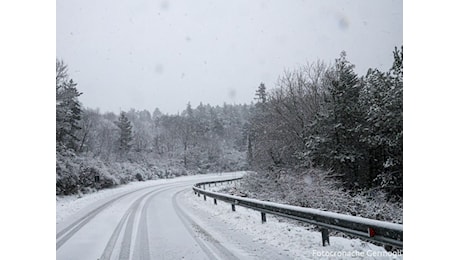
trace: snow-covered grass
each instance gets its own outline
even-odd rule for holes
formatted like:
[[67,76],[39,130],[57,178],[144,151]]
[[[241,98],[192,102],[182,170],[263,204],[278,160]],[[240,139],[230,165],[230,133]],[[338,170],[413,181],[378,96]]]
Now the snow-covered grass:
[[221,222],[226,223],[229,229],[235,230],[251,237],[253,241],[260,242],[278,248],[287,253],[294,259],[398,259],[402,259],[402,255],[397,255],[387,251],[382,247],[357,239],[351,239],[340,237],[330,236],[330,246],[322,247],[321,232],[310,230],[306,227],[293,221],[288,221],[271,215],[267,215],[267,223],[261,224],[261,216],[259,212],[245,208],[236,206],[236,212],[232,212],[230,204],[218,201],[218,205],[214,205],[212,199],[205,201],[200,197],[195,196],[191,191],[185,196],[187,202],[194,208],[205,212],[209,215]]

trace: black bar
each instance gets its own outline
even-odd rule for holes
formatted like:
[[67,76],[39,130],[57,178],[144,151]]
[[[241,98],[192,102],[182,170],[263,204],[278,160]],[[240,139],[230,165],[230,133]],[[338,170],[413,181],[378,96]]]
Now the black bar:
[[214,198],[214,204],[217,205],[217,200],[218,199]]
[[233,211],[235,211],[235,204],[231,204],[232,210]]
[[322,228],[321,231],[322,236],[322,240],[323,246],[326,246],[326,241],[328,245],[330,245],[329,238],[329,233],[328,229],[324,228]]
[[265,223],[266,221],[266,213],[262,212],[261,213],[261,217],[262,223]]

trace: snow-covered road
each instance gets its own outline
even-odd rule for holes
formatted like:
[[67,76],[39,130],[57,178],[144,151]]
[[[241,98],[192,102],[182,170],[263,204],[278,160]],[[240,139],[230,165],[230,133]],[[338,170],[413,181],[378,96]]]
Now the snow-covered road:
[[237,212],[232,212],[229,205],[221,202],[216,205],[210,200],[206,201],[194,195],[191,186],[195,183],[203,181],[233,178],[242,173],[229,173],[181,177],[173,179],[134,183],[117,188],[86,195],[80,198],[74,197],[57,198],[56,259],[281,259],[348,259],[347,253],[355,255],[354,259],[390,259],[386,257],[373,257],[368,254],[383,253],[383,248],[355,239],[335,238],[331,236],[331,246],[326,248],[322,247],[319,232],[313,232],[290,223],[281,222],[273,217],[267,216],[268,223],[260,224],[259,213],[243,208],[237,207]]
[[[207,231],[206,225],[199,220],[200,216],[192,213],[193,209],[186,196],[191,196],[191,187],[195,182],[231,178],[236,174],[219,175],[193,176],[167,180],[151,181],[149,185],[142,184],[136,185],[100,196],[96,201],[87,200],[87,205],[83,205],[79,211],[66,214],[66,210],[70,210],[77,199],[65,203],[61,201],[57,209],[57,215],[56,253],[57,259],[242,259],[249,258],[254,252],[246,252],[236,245],[230,244],[222,239],[218,240]],[[265,252],[276,253],[268,247]]]

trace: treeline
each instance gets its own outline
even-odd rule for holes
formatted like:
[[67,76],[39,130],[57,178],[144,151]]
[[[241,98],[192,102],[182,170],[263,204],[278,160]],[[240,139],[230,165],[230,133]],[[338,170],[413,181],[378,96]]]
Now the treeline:
[[185,110],[179,115],[164,115],[157,109],[151,114],[148,110],[138,111],[132,109],[126,112],[121,112],[119,116],[109,112],[102,114],[97,110],[89,109],[83,109],[81,121],[81,128],[78,133],[80,142],[78,153],[89,155],[100,158],[106,161],[124,161],[140,163],[153,166],[157,165],[159,161],[169,162],[176,168],[172,170],[182,169],[181,175],[188,171],[192,173],[206,173],[210,171],[237,170],[244,166],[245,156],[245,150],[244,125],[248,123],[241,119],[246,118],[250,107],[246,105],[228,105],[213,107],[201,104],[194,109],[189,103]]
[[[400,50],[395,48],[393,65],[386,73],[375,69],[369,69],[366,75],[359,77],[354,70],[354,66],[346,58],[344,51],[333,65],[327,65],[323,62],[310,63],[295,70],[286,71],[279,79],[276,87],[269,92],[262,83],[256,92],[257,102],[250,119],[250,133],[248,143],[248,160],[251,167],[257,171],[264,172],[275,181],[288,174],[305,175],[309,172],[323,172],[325,176],[315,176],[324,181],[328,179],[339,180],[343,188],[353,192],[376,189],[384,190],[388,199],[402,200],[403,161],[403,52],[402,46]],[[310,171],[317,168],[324,171]],[[253,182],[252,187],[258,186]]]
[[[260,173],[247,179],[247,187],[260,191],[270,182],[287,188],[294,182],[298,194],[315,186],[316,192],[327,187],[322,196],[331,189],[340,190],[352,195],[362,192],[381,191],[389,200],[402,201],[403,161],[402,155],[403,143],[403,50],[395,48],[393,65],[387,72],[370,68],[365,76],[358,76],[344,52],[330,65],[320,61],[283,72],[275,87],[268,91],[263,82],[256,91],[255,104],[214,106],[200,104],[194,109],[189,103],[181,114],[173,115],[162,114],[157,108],[154,112],[130,110],[119,113],[102,113],[95,109],[83,108],[78,98],[81,94],[68,74],[66,65],[61,61],[56,61],[56,194],[69,194],[112,186],[130,181],[172,177],[181,175],[250,169]],[[304,197],[290,194],[293,200],[306,201]]]
[[118,115],[110,112],[102,114],[98,109],[83,108],[78,98],[81,94],[68,74],[66,65],[61,61],[57,61],[56,68],[56,194],[71,194],[90,191],[136,180],[143,180],[212,172],[233,171],[247,169],[246,156],[248,120],[250,111],[250,105],[235,105],[213,106],[200,104],[194,109],[189,103],[181,114],[173,115],[163,114],[157,109],[151,113],[147,110],[139,111],[134,110],[124,111]]

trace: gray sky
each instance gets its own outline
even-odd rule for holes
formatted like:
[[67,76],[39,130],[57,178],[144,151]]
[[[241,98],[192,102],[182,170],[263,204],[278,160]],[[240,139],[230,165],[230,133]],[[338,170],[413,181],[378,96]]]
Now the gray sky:
[[132,108],[153,111],[157,106],[164,114],[181,112],[189,101],[194,108],[200,102],[216,105],[239,103],[250,103],[260,82],[264,82],[269,89],[273,88],[279,75],[286,69],[293,69],[309,61],[313,62],[319,59],[332,63],[343,49],[361,76],[370,68],[388,70],[392,63],[392,50],[403,45],[403,0],[326,0],[310,1],[292,0],[286,1],[250,0],[188,0],[162,1],[142,0],[57,0],[57,18],[56,22],[57,58],[62,59],[69,67],[69,74],[78,84],[78,89],[85,94],[79,97],[84,106],[117,113]]

